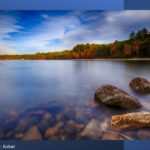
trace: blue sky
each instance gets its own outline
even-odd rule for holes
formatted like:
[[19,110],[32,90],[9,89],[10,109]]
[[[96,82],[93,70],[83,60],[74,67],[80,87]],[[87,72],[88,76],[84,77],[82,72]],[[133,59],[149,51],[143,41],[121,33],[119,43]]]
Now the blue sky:
[[127,38],[129,33],[134,30],[136,31],[142,27],[146,27],[150,30],[150,11],[141,11],[0,11],[0,54],[13,54],[34,53],[38,52],[59,51],[67,49],[71,49],[73,46],[79,43],[108,43],[112,42],[116,40],[123,40]]

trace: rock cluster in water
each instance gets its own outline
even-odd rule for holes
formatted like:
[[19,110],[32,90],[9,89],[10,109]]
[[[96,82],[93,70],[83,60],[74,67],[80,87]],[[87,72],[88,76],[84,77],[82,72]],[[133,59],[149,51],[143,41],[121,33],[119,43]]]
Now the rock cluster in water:
[[[112,85],[102,85],[95,93],[95,100],[99,102],[109,106],[113,106],[132,110],[136,108],[140,108],[142,106],[139,101],[135,98],[131,96],[124,91]],[[150,112],[133,112],[131,113],[127,113],[120,115],[116,115],[112,116],[111,122],[112,126],[117,128],[124,129],[128,129],[143,128],[150,127]],[[130,86],[131,88],[136,91],[141,93],[149,92],[150,90],[150,82],[145,79],[141,78],[136,78],[132,80],[131,79]]]
[[[24,140],[71,140],[86,139],[115,140],[132,140],[137,133],[122,134],[122,131],[115,131],[111,129],[111,125],[109,119],[105,115],[108,113],[102,114],[99,110],[99,105],[93,101],[90,101],[90,103],[86,103],[82,108],[77,107],[79,106],[74,106],[74,109],[70,108],[66,106],[61,108],[55,112],[56,108],[48,106],[48,108],[41,108],[39,105],[39,108],[34,108],[21,112],[13,110],[1,118],[0,135],[0,139],[4,139],[9,140],[7,139]],[[147,139],[150,137],[148,134],[145,134],[145,131],[141,131],[138,138],[141,139],[141,136]]]

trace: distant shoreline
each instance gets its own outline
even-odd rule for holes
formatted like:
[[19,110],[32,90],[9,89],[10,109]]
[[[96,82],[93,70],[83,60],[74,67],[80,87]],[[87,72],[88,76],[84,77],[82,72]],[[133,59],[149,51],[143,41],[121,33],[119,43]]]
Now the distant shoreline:
[[106,60],[110,61],[108,60],[115,61],[115,60],[122,61],[150,61],[150,58],[99,58],[95,59],[0,59],[0,61],[31,61],[31,60],[35,61],[39,61],[39,60],[43,61],[58,60],[67,60],[65,61],[70,60],[72,60],[77,61],[75,60],[79,61],[82,60],[80,61],[85,60],[85,61],[92,60]]

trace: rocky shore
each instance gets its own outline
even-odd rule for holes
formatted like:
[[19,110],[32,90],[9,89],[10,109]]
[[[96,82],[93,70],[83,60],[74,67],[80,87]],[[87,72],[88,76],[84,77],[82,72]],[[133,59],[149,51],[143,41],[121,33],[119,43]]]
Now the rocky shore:
[[[138,109],[142,107],[142,105],[139,100],[129,95],[129,94],[122,90],[112,85],[102,85],[95,93],[95,100],[99,102],[109,106],[122,108],[125,109],[129,109],[133,111],[135,110],[133,109]],[[150,112],[133,112],[131,113],[127,113],[119,115],[115,115],[111,117],[111,123],[112,127],[123,129],[127,129],[144,128],[149,128],[150,126]],[[133,90],[137,92],[142,93],[149,94],[150,92],[150,82],[147,80],[143,78],[138,77],[133,79],[132,79],[129,84],[132,89]]]
[[[142,105],[142,101],[137,99],[129,94],[123,90],[113,85],[102,85],[95,93],[95,102],[93,99],[80,108],[78,106],[74,106],[74,108],[67,106],[52,106],[47,104],[47,107],[43,107],[41,106],[27,110],[24,112],[19,112],[15,110],[12,110],[5,115],[6,116],[0,118],[1,122],[0,127],[0,139],[5,140],[9,139],[22,140],[76,140],[80,139],[103,140],[117,140],[150,139],[150,129],[149,131],[150,123],[150,112],[145,112],[141,111]],[[139,89],[135,91],[137,92],[147,94],[149,94],[147,89],[149,83],[146,79],[140,78],[134,78],[129,84],[132,90]]]

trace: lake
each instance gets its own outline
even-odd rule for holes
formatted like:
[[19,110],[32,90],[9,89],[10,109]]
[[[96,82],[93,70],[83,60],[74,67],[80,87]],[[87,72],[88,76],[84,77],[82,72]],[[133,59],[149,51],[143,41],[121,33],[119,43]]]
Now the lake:
[[[136,61],[114,60],[41,60],[31,61],[19,60],[17,61],[0,61],[0,112],[1,116],[0,124],[1,132],[3,132],[3,136],[0,135],[0,139],[21,139],[25,132],[33,126],[37,126],[43,136],[48,128],[58,126],[62,121],[62,125],[59,131],[52,135],[52,139],[79,139],[78,135],[89,121],[94,118],[102,122],[103,123],[107,121],[109,125],[111,115],[124,112],[121,110],[109,108],[104,106],[100,107],[93,99],[95,90],[104,84],[112,84],[124,90],[138,99],[143,105],[142,110],[150,111],[150,95],[141,95],[134,92],[130,89],[129,84],[131,79],[137,76],[147,78],[150,82],[150,61]],[[140,139],[144,138],[138,135],[137,131],[117,131],[117,133],[122,133],[134,139]],[[80,127],[79,129],[73,129],[68,125],[71,120],[74,125],[76,121]],[[43,124],[42,119],[45,114],[50,114],[48,119],[53,118],[47,123]],[[116,133],[116,131],[109,126],[108,129]],[[19,125],[22,120],[24,120],[24,124]],[[143,133],[148,130],[142,129]],[[64,129],[66,125],[68,129]],[[20,137],[16,136],[20,134]]]

